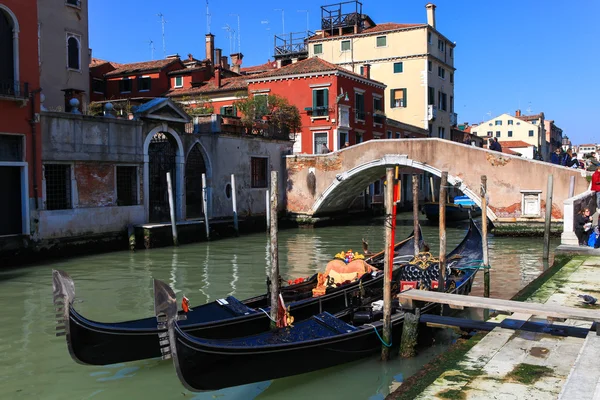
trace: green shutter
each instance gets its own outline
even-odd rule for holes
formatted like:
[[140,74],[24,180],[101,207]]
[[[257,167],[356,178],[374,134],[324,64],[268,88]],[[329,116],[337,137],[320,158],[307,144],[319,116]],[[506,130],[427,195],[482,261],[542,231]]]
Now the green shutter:
[[232,108],[232,114],[235,118],[237,115],[237,109],[235,105],[233,105]]
[[317,106],[317,94],[318,90],[313,90],[313,99],[312,104],[313,112],[314,112]]
[[402,89],[403,91],[404,105],[405,109],[407,106],[407,89],[405,88],[403,89]]
[[391,89],[390,92],[390,104],[391,108],[395,108],[394,98],[395,96],[395,89]]
[[328,89],[323,89],[324,103],[324,107],[326,111],[328,108]]
[[221,107],[220,108],[220,115],[225,115],[225,107],[223,106]]
[[403,71],[403,64],[402,62],[398,62],[393,64],[393,72],[396,73],[402,73]]

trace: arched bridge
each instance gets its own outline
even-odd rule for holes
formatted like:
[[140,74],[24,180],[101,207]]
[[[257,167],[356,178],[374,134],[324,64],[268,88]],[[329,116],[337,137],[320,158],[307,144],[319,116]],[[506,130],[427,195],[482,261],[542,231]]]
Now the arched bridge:
[[[323,155],[287,155],[287,212],[292,214],[318,217],[347,209],[358,194],[372,182],[384,176],[386,167],[399,165],[416,173],[420,170],[439,176],[443,170],[448,172],[448,181],[481,206],[480,189],[482,175],[487,175],[488,215],[491,220],[509,222],[539,220],[544,218],[548,175],[553,174],[553,193],[552,216],[555,221],[563,218],[563,201],[569,197],[571,177],[574,177],[574,194],[583,193],[589,185],[582,170],[577,170],[436,138],[420,139],[392,139],[368,141],[339,151]],[[539,201],[524,212],[525,197]]]

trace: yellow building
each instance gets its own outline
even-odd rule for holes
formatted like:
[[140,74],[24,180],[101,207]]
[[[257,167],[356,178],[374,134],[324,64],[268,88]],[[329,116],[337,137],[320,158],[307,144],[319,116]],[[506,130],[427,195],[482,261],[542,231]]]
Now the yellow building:
[[494,137],[501,141],[522,141],[535,147],[536,155],[532,158],[538,158],[536,153],[541,153],[543,160],[549,161],[544,123],[544,113],[536,115],[528,116],[521,115],[520,110],[517,110],[516,115],[512,116],[506,113],[489,120],[476,125],[471,125],[471,133],[481,137]]
[[[322,7],[322,29],[309,39],[309,57],[317,56],[355,72],[369,77],[387,85],[385,110],[387,117],[428,130],[431,136],[451,139],[451,127],[456,125],[456,115],[454,111],[454,52],[455,44],[436,30],[435,15],[435,5],[430,3],[426,5],[427,13],[427,24],[375,23],[366,15],[362,13],[362,5],[357,1]],[[349,5],[357,9],[343,9]]]

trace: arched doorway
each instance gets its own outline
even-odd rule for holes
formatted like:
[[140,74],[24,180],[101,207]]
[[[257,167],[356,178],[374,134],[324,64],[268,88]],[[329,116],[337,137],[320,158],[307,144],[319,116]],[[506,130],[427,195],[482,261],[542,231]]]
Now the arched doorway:
[[186,197],[186,214],[187,218],[197,218],[203,216],[203,203],[202,180],[202,174],[206,172],[206,166],[200,145],[196,143],[191,150],[186,160],[185,173]]
[[[170,172],[175,203],[177,203],[177,186],[176,167],[177,145],[176,141],[170,134],[163,132],[159,132],[153,135],[148,148],[149,164],[149,222],[164,222],[170,220],[170,213],[168,195],[168,189],[166,173]],[[175,209],[177,209],[177,204],[175,204]]]

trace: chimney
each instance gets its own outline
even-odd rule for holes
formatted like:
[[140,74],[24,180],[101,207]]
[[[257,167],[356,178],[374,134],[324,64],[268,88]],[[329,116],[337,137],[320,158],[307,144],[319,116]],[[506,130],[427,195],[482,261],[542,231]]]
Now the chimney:
[[215,84],[217,88],[220,88],[221,86],[221,68],[220,66],[216,66],[215,69]]
[[366,79],[370,79],[370,64],[364,64],[362,67],[362,74]]
[[214,65],[215,67],[219,66],[223,66],[221,65],[222,59],[221,61],[222,53],[222,49],[218,48],[216,48],[215,51]]
[[220,64],[222,69],[225,70],[229,70],[228,57],[226,56],[221,56],[221,62]]
[[230,56],[231,57],[232,71],[235,72],[239,74],[240,73],[243,56],[243,54],[241,53],[235,53]]
[[521,110],[519,109],[520,110],[516,110],[515,115],[516,117],[520,117],[521,115]]
[[213,65],[214,67],[214,35],[210,34],[206,34],[206,44],[205,42],[206,50],[206,59],[210,61]]
[[427,23],[434,29],[436,29],[435,14],[435,10],[436,6],[432,3],[428,3],[426,6],[427,12]]
[[190,52],[188,55],[188,60],[191,61],[193,60],[193,56]]
[[298,62],[298,57],[294,57],[291,59],[291,63],[294,64]]

